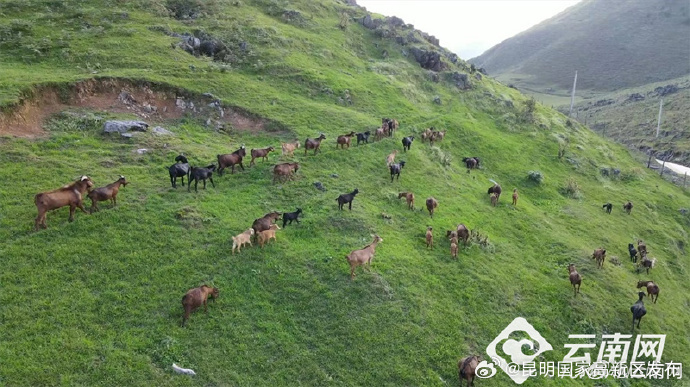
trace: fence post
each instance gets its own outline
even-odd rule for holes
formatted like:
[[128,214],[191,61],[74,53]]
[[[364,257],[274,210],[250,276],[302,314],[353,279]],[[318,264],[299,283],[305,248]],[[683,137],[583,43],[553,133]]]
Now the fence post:
[[660,176],[663,176],[663,174],[665,166],[666,159],[664,159],[662,163],[661,172],[660,171]]
[[683,186],[684,190],[686,188],[687,172],[687,170],[684,175]]

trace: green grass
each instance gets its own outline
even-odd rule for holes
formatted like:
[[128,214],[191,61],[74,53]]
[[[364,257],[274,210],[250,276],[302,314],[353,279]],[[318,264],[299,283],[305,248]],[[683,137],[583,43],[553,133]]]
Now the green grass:
[[[79,8],[92,27],[79,27],[66,9],[44,11],[51,2],[32,1],[24,8],[4,8],[0,21],[29,20],[36,36],[70,33],[69,58],[50,48],[36,58],[19,45],[14,52],[0,49],[0,95],[5,106],[42,84],[60,85],[96,76],[152,81],[198,93],[212,92],[228,105],[240,107],[288,128],[279,132],[216,132],[203,126],[204,116],[161,123],[177,135],[170,139],[146,133],[128,140],[100,134],[100,125],[78,125],[71,116],[48,123],[49,137],[39,140],[0,138],[0,230],[2,266],[0,273],[0,385],[457,385],[457,360],[471,353],[484,353],[487,345],[514,317],[525,316],[555,347],[543,357],[551,362],[563,359],[568,334],[630,332],[630,306],[636,299],[635,281],[648,276],[661,286],[661,297],[642,321],[642,332],[668,334],[663,360],[690,363],[688,348],[687,240],[690,218],[677,211],[688,204],[690,195],[642,169],[623,147],[606,141],[579,124],[568,129],[565,116],[538,104],[532,124],[520,118],[526,97],[485,77],[472,90],[458,91],[450,83],[430,83],[425,71],[401,54],[400,47],[353,23],[343,32],[337,25],[346,6],[323,0],[289,4],[307,16],[304,27],[288,24],[264,12],[288,3],[263,1],[217,2],[225,13],[185,23],[157,15],[160,3],[118,2],[105,9],[95,0]],[[185,187],[171,188],[166,168],[181,151],[195,164],[207,164],[244,142],[248,148],[277,145],[282,141],[326,133],[321,154],[295,152],[301,167],[294,182],[272,184],[271,167],[282,158],[276,154],[252,168],[215,178],[216,187],[189,194]],[[79,214],[68,224],[66,208],[48,214],[48,230],[33,232],[33,195],[62,185],[85,173],[102,186],[125,174],[131,184],[121,189],[116,209],[105,203],[94,215]],[[199,27],[219,35],[239,28],[257,54],[224,70],[216,63],[169,48],[174,39],[146,28],[161,24],[181,33]],[[230,237],[250,227],[253,220],[272,210],[293,211],[296,206],[305,210],[300,225],[288,225],[264,250],[252,246],[233,256]],[[392,149],[401,150],[401,136],[432,126],[449,131],[438,152],[416,140],[411,151],[396,158],[407,162],[399,181],[392,183],[383,160]],[[395,138],[344,150],[334,149],[336,135],[375,128],[383,116],[397,118],[402,126]],[[444,231],[461,222],[489,236],[490,248],[461,247],[458,261],[451,259]],[[220,287],[220,297],[181,328],[183,292],[204,283]],[[383,238],[369,272],[359,269],[353,282],[344,255],[369,243],[374,232]],[[658,261],[650,276],[636,274],[628,260],[626,245],[641,237]],[[589,255],[600,245],[623,263],[597,270]],[[582,297],[573,298],[566,267],[572,261],[583,276]],[[486,192],[491,178],[501,183],[505,192],[497,208],[491,208]],[[359,187],[352,211],[337,211],[336,196]],[[468,175],[460,159],[468,155],[481,156],[483,168]],[[596,382],[538,378],[534,385],[592,385]],[[628,178],[617,180],[600,177],[600,166],[619,167]],[[561,192],[570,178],[579,184],[581,199],[566,198]],[[418,210],[410,212],[396,193],[414,191]],[[429,195],[441,203],[433,219],[421,209]],[[434,226],[437,248],[426,250],[424,235],[427,225]],[[501,387],[512,382],[502,374],[477,384]],[[171,363],[196,370],[196,378],[172,373]],[[563,160],[557,159],[558,143],[567,137],[570,144]],[[545,179],[538,185],[527,179],[530,170],[539,170]],[[508,204],[513,187],[521,191],[517,209]],[[353,105],[339,105],[336,98],[348,89]],[[622,204],[629,199],[636,204],[631,216],[622,213]],[[260,29],[270,32],[268,42],[248,33]],[[609,201],[615,204],[613,215],[605,215],[600,205]],[[102,22],[125,10],[129,18]],[[441,154],[451,157],[450,166],[441,166]],[[321,181],[328,191],[315,190],[313,182]],[[431,102],[436,94],[444,101],[440,106]],[[380,59],[384,47],[391,57]],[[91,36],[101,23],[104,31]]]

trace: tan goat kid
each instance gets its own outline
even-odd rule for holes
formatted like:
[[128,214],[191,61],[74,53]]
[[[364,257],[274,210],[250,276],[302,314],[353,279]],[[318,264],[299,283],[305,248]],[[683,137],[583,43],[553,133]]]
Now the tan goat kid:
[[258,235],[258,241],[261,248],[272,239],[277,240],[276,237],[276,230],[280,230],[281,228],[276,224],[271,224],[269,229],[267,230],[261,231]]
[[241,252],[241,247],[246,244],[252,245],[251,240],[252,234],[253,236],[255,232],[253,228],[251,228],[238,235],[232,237],[233,243],[232,250],[232,254],[236,253],[235,252],[235,248],[239,252]]

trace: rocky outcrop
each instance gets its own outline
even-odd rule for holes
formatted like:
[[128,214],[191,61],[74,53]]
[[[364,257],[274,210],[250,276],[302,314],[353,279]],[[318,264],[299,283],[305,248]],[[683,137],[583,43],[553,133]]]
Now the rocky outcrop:
[[442,62],[440,53],[433,51],[429,51],[415,47],[410,48],[410,52],[422,68],[438,72],[443,70],[447,68],[446,64]]

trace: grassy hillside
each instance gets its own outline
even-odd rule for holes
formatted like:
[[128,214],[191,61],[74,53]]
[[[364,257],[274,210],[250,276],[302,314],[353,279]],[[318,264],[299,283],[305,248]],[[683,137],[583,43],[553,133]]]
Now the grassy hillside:
[[545,21],[493,47],[483,54],[470,60],[479,67],[483,67],[491,74],[497,76],[512,74],[510,81],[518,85],[542,91],[571,89],[574,71],[579,71],[578,87],[582,89],[608,91],[644,85],[676,78],[690,73],[690,50],[686,41],[690,31],[690,7],[687,2],[663,0],[647,1],[643,0],[625,1],[586,0]]
[[[435,77],[410,57],[411,47],[357,24],[364,11],[333,1],[172,1],[29,1],[20,4],[0,1],[0,101],[5,111],[0,123],[0,139],[0,209],[0,285],[0,385],[241,385],[456,385],[458,359],[471,353],[485,354],[485,348],[516,316],[524,316],[555,348],[543,360],[561,361],[568,334],[630,332],[630,306],[636,299],[636,280],[651,277],[662,289],[659,303],[648,305],[641,332],[668,334],[663,360],[689,364],[688,238],[690,195],[640,168],[623,147],[610,142],[538,103],[530,115],[527,97],[486,77],[480,80],[469,74],[472,88],[459,90],[451,73],[468,73],[465,63],[445,61],[447,69]],[[167,168],[181,151],[196,165],[207,164],[244,144],[251,149],[319,135],[326,134],[321,154],[295,152],[301,167],[294,181],[273,185],[271,169],[282,157],[277,154],[249,169],[214,178],[216,186],[188,194],[186,187],[170,188]],[[89,174],[100,187],[125,174],[131,184],[121,189],[116,209],[102,203],[100,212],[68,222],[65,208],[47,215],[48,229],[33,233],[34,194],[64,185],[81,174]],[[261,249],[252,246],[232,256],[230,237],[250,227],[253,220],[272,210],[290,211],[302,207],[304,219],[277,232],[277,241]],[[396,157],[407,162],[399,181],[391,183],[384,159],[404,136],[431,126],[449,131],[445,140],[432,147],[415,140],[410,152]],[[395,138],[344,150],[334,148],[337,134],[374,129],[383,117],[396,117],[402,125]],[[172,130],[174,138],[143,133],[127,138],[102,134],[104,119],[144,117],[148,123]],[[220,287],[220,297],[181,328],[183,292],[204,283]],[[228,48],[221,58],[196,57],[175,46],[181,40],[169,34],[211,34]],[[489,237],[487,246],[471,244],[453,261],[443,233],[461,222]],[[374,232],[383,238],[370,268],[350,281],[345,255],[369,243]],[[649,276],[635,273],[625,247],[636,238],[643,238],[658,263]],[[157,103],[156,115],[117,102],[122,90]],[[584,278],[581,296],[573,297],[565,266],[572,261]],[[337,211],[335,197],[358,187],[352,211]],[[491,207],[486,192],[492,178],[505,188],[498,207]],[[533,385],[594,385],[596,381],[536,378]],[[234,115],[217,116],[202,93],[213,93]],[[460,159],[469,155],[482,157],[483,169],[467,174]],[[589,257],[597,246],[607,247],[609,258],[601,271]],[[396,193],[409,190],[417,195],[417,211],[409,211]],[[421,207],[429,195],[441,202],[433,220]],[[427,251],[423,236],[428,224],[434,227],[437,248]],[[205,4],[171,18],[168,11],[179,3]],[[513,382],[500,373],[476,385],[503,386]],[[175,96],[198,107],[175,116]],[[171,363],[196,370],[195,378],[172,373]],[[521,196],[517,208],[510,205],[510,192],[517,186]],[[619,178],[601,176],[603,167],[621,169]],[[543,173],[541,185],[526,178],[532,169]],[[621,212],[626,199],[636,204],[631,216]],[[600,204],[614,202],[614,213],[606,216]],[[433,51],[432,45],[420,40],[413,47]],[[564,158],[556,157],[562,144],[567,144]],[[325,192],[313,188],[317,180],[325,186]],[[618,385],[612,379],[595,384]]]

